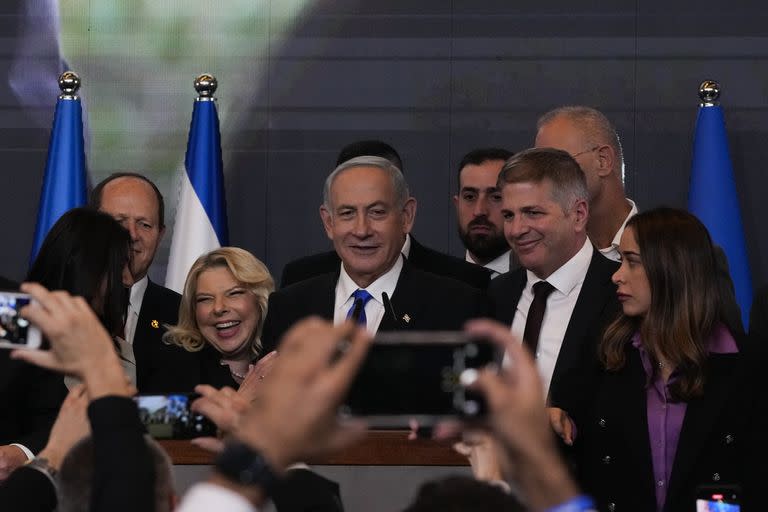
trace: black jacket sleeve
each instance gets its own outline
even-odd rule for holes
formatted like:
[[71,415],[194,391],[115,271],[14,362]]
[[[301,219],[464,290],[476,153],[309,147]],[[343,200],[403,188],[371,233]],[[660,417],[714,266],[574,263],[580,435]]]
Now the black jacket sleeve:
[[91,500],[91,512],[151,511],[155,509],[154,493],[155,473],[150,452],[143,438],[144,428],[139,419],[137,406],[131,398],[111,396],[95,400],[89,405],[88,412],[91,424],[94,447],[94,476]]
[[57,505],[56,491],[52,481],[48,477],[38,470],[26,467],[21,467],[12,473],[0,486],[0,503],[4,512],[53,512]]

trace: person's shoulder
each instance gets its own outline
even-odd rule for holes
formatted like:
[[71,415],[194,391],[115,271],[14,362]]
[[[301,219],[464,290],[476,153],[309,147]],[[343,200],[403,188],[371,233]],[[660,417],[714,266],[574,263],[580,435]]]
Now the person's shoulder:
[[340,260],[335,250],[306,256],[290,261],[284,266],[281,278],[281,287],[285,287],[310,278],[333,271],[340,265]]
[[153,282],[154,281],[149,280],[147,285],[147,289],[145,293],[145,297],[149,295],[160,299],[164,301],[173,301],[180,302],[181,298],[181,295],[175,291]]
[[13,281],[2,276],[0,276],[0,290],[11,290],[13,291],[18,290],[20,284]]
[[417,267],[439,275],[453,278],[464,282],[471,286],[481,289],[487,288],[491,274],[488,269],[448,254],[443,253],[418,243],[412,236],[411,252],[408,259]]
[[270,296],[270,301],[283,300],[293,300],[334,289],[338,276],[338,271],[327,272],[304,279],[274,291]]
[[512,288],[516,287],[527,280],[525,268],[520,267],[511,271],[501,275],[492,280],[489,286],[489,295],[493,295],[501,293],[505,293]]

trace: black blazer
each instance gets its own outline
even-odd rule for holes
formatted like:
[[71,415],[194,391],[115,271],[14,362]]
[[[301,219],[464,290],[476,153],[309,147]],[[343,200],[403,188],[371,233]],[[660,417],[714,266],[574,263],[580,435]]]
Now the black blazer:
[[2,276],[0,276],[0,290],[9,290],[14,291],[18,290],[19,284],[6,278]]
[[[755,360],[747,351],[736,354],[709,354],[704,395],[688,403],[670,478],[664,511],[695,511],[695,492],[698,485],[717,485],[740,484],[743,489],[744,510],[760,510],[749,506],[755,486],[765,486],[765,429],[764,400],[757,385],[755,366],[749,360]],[[645,375],[638,351],[627,342],[627,364],[618,371],[603,371],[593,392],[593,403],[583,420],[577,423],[578,434],[576,444],[580,482],[585,491],[596,499],[600,510],[609,510],[612,502],[616,511],[642,511],[655,510],[655,486],[648,433]]]
[[163,393],[185,391],[191,391],[196,384],[203,382],[200,372],[202,354],[198,352],[189,352],[176,345],[163,343],[162,337],[166,330],[166,326],[177,324],[181,296],[176,292],[149,281],[142,303],[134,335],[133,348],[136,361],[137,387],[140,393]]
[[[617,316],[620,306],[616,294],[616,287],[610,279],[620,265],[603,256],[595,249],[565,334],[552,377],[549,394],[552,405],[556,405],[570,412],[581,407],[584,396],[580,391],[585,384],[582,379],[594,374],[597,361],[597,344],[605,326]],[[526,269],[521,268],[493,279],[489,290],[494,319],[511,326],[519,300],[527,282]]]
[[[487,300],[482,292],[461,282],[422,271],[405,261],[397,285],[391,298],[392,310],[385,312],[378,331],[411,330],[460,330],[468,319],[485,316],[488,310]],[[335,290],[340,270],[300,282],[270,294],[267,316],[262,337],[262,343],[266,352],[275,349],[282,335],[297,321],[312,315],[317,315],[332,321],[334,316]]]
[[[490,272],[482,266],[472,264],[458,258],[433,250],[417,242],[415,238],[411,235],[411,246],[408,261],[416,268],[439,275],[456,279],[476,288],[484,290],[488,287],[490,280]],[[338,272],[341,261],[335,250],[304,257],[290,262],[284,267],[281,279],[281,288],[326,273]]]

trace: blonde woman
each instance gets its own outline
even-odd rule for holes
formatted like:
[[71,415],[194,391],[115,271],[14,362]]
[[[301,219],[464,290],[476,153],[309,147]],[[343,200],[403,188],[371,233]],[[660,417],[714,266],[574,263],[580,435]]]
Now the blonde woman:
[[274,289],[274,281],[266,266],[246,250],[234,247],[223,247],[210,252],[198,258],[191,268],[186,280],[180,306],[178,325],[169,329],[164,337],[167,342],[176,344],[191,352],[203,351],[201,362],[201,382],[213,385],[239,387],[251,371],[254,381],[264,378],[276,353],[263,354],[260,337],[266,313],[268,296]]

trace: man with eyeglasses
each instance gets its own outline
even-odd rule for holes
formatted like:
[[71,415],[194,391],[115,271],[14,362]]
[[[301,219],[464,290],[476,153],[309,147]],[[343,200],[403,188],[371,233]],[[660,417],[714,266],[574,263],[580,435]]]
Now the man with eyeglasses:
[[535,147],[549,147],[566,151],[575,159],[585,173],[589,197],[590,213],[587,229],[588,234],[593,243],[604,256],[615,261],[619,260],[618,245],[626,223],[638,211],[634,202],[625,196],[623,184],[623,175],[624,165],[622,148],[617,132],[605,115],[595,109],[584,106],[563,106],[548,112],[538,119]]
[[[626,223],[638,210],[634,202],[625,196],[623,184],[624,167],[623,152],[616,129],[603,113],[593,108],[584,106],[563,106],[550,111],[541,116],[537,123],[536,147],[549,147],[566,151],[573,157],[585,173],[589,198],[589,219],[587,225],[587,234],[600,253],[611,260],[619,261],[618,245]],[[728,268],[727,258],[721,248],[715,247],[719,271],[717,278],[726,321],[732,329],[743,331],[740,309],[736,302],[734,289]]]

